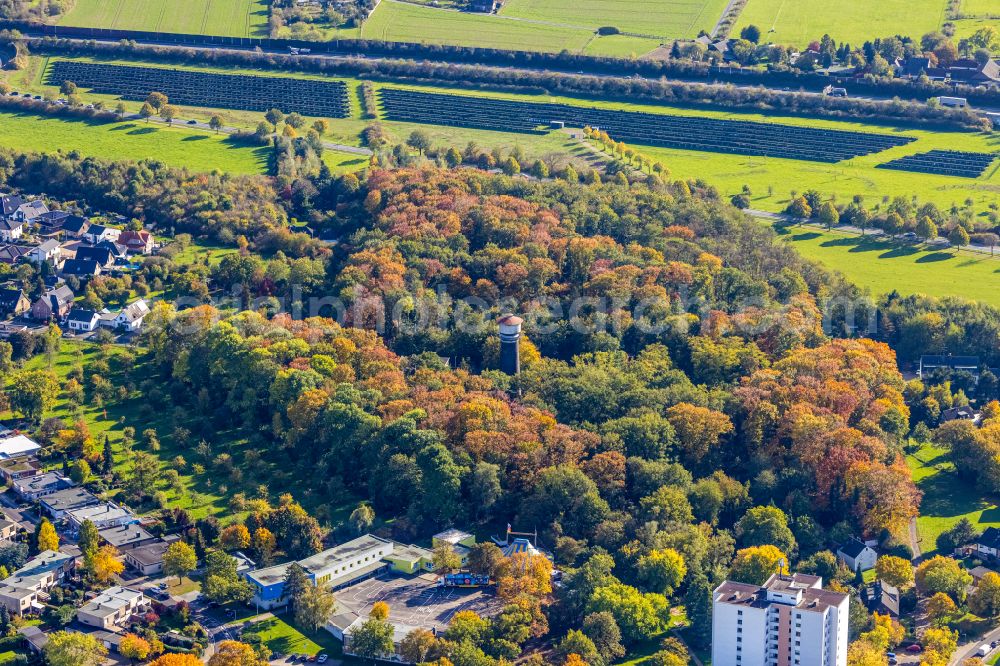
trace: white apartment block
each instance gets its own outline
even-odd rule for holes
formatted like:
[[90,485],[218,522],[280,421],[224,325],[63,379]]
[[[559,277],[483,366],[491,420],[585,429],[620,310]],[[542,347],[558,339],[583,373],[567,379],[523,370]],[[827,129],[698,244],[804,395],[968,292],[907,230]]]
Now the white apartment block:
[[713,617],[712,666],[847,666],[849,595],[822,589],[822,577],[800,574],[788,576],[774,575],[762,586],[726,581],[713,592]]

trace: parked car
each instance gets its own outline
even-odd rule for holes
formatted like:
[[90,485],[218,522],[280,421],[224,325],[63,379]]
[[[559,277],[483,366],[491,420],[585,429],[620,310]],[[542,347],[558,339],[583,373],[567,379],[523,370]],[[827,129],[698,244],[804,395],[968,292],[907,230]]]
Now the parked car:
[[915,643],[906,648],[907,651],[913,653],[918,653],[922,651],[922,647],[919,644]]
[[317,663],[325,663],[328,659],[328,655],[324,654],[320,654],[317,659]]

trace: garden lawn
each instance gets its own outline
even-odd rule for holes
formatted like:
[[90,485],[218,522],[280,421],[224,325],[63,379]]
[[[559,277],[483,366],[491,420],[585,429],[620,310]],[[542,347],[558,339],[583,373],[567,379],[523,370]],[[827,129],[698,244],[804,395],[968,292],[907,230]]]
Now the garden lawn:
[[76,0],[74,7],[59,21],[61,25],[129,30],[242,37],[267,37],[269,10],[266,0]]
[[631,2],[624,0],[508,0],[500,11],[500,16],[520,18],[557,24],[566,24],[595,29],[612,25],[623,32],[664,38],[696,37],[700,30],[712,31],[727,4],[727,0],[638,0]]
[[923,494],[917,525],[921,553],[932,554],[937,550],[936,540],[938,536],[949,529],[964,517],[969,519],[979,532],[989,527],[1000,527],[1000,508],[994,498],[986,497],[971,484],[959,478],[952,463],[948,460],[946,449],[931,444],[925,444],[920,449],[905,457],[914,481]]
[[0,111],[0,145],[17,150],[39,152],[76,151],[84,155],[108,159],[154,159],[176,167],[186,167],[193,171],[208,171],[217,170],[236,174],[265,173],[268,162],[268,149],[239,142],[225,135],[217,135],[207,132],[136,121],[104,122]]
[[[395,0],[382,0],[361,29],[362,38],[379,40],[442,44],[533,51],[557,52],[565,50],[578,53],[595,42],[610,38],[595,36],[595,25],[576,23],[571,16],[555,22],[546,22],[494,15],[479,14],[422,6]],[[629,40],[630,50],[641,55],[656,48],[660,42],[656,39],[617,36],[614,50],[621,51],[626,48],[624,40]]]
[[11,664],[16,663],[16,660],[19,653],[12,651],[5,651],[0,653],[0,665]]
[[289,654],[294,653],[305,653],[314,655],[320,652],[324,652],[331,656],[339,654],[341,649],[339,643],[325,630],[309,635],[291,625],[282,616],[274,616],[256,623],[245,629],[244,634],[255,633],[260,635],[263,643],[267,645],[273,653]]
[[833,2],[826,0],[749,0],[732,34],[738,35],[741,28],[750,24],[758,26],[762,33],[761,41],[804,47],[828,33],[838,43],[847,42],[859,47],[866,40],[900,34],[918,40],[923,34],[940,29],[945,17],[946,0],[884,0],[874,3],[870,0],[840,0]]
[[919,246],[855,235],[824,232],[811,227],[788,227],[780,232],[785,240],[801,254],[845,275],[852,282],[869,289],[875,294],[882,294],[895,290],[904,295],[923,294],[939,297],[958,296],[1000,307],[1000,260],[967,251],[956,253],[954,249],[940,250],[927,250]]

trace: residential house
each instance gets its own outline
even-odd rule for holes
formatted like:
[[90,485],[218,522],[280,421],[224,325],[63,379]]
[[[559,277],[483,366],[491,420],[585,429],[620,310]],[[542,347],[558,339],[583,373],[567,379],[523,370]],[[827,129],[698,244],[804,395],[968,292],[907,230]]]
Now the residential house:
[[65,489],[71,488],[74,484],[70,479],[55,472],[47,472],[15,480],[13,484],[14,491],[23,501],[34,502],[44,497]]
[[17,522],[8,518],[6,514],[3,514],[3,516],[0,520],[0,541],[10,541],[18,534],[21,529],[21,525]]
[[150,309],[144,300],[140,299],[125,307],[113,320],[113,327],[120,330],[131,333],[137,331],[142,327],[145,317],[150,313]]
[[124,245],[130,254],[137,254],[148,255],[152,253],[154,245],[154,240],[153,236],[150,232],[143,230],[134,231],[130,230],[122,233],[117,241],[119,245]]
[[33,200],[22,203],[13,214],[13,218],[22,222],[29,223],[34,222],[37,218],[45,213],[50,211],[44,202],[40,200]]
[[84,522],[90,520],[99,531],[110,528],[137,524],[140,520],[126,507],[111,503],[105,502],[100,504],[86,507],[68,512],[66,518],[69,529],[74,534],[78,533]]
[[862,592],[862,601],[871,613],[876,612],[883,615],[888,614],[895,618],[899,618],[900,608],[900,594],[897,588],[881,581],[876,580],[875,582],[865,588]]
[[23,234],[24,222],[11,218],[0,218],[0,240],[10,243],[20,238]]
[[21,616],[26,612],[41,610],[40,600],[44,599],[43,595],[53,587],[61,583],[65,577],[75,567],[75,559],[68,555],[47,549],[29,560],[26,564],[0,583],[0,603],[13,613]]
[[72,276],[80,278],[88,278],[96,276],[101,273],[101,267],[96,261],[90,260],[71,259],[64,262],[60,273],[65,277]]
[[166,552],[172,542],[167,540],[159,539],[139,545],[127,547],[120,549],[126,565],[145,576],[153,576],[163,572],[163,559]]
[[876,550],[864,542],[856,538],[852,538],[837,550],[837,557],[853,572],[866,571],[874,568],[878,555]]
[[920,359],[917,375],[921,379],[925,378],[928,374],[937,369],[944,369],[950,371],[963,371],[968,372],[978,377],[980,364],[979,356],[928,355],[923,355]]
[[986,575],[990,574],[994,574],[998,573],[994,570],[984,566],[977,566],[968,571],[972,577],[974,586],[978,586]]
[[67,318],[67,323],[69,330],[76,332],[91,332],[96,329],[100,318],[97,312],[85,308],[75,307],[70,312]]
[[29,310],[31,306],[30,301],[20,288],[10,287],[0,288],[0,315],[9,317],[14,316],[18,316]]
[[40,502],[42,511],[54,520],[61,520],[70,512],[82,508],[98,504],[101,500],[82,487],[71,487],[42,496]]
[[77,260],[91,260],[96,262],[103,269],[112,268],[115,263],[115,257],[111,250],[106,247],[90,246],[81,246],[76,249],[76,254],[74,258]]
[[149,604],[141,590],[119,586],[115,586],[104,591],[91,600],[77,611],[77,619],[83,624],[109,630],[115,627],[122,627],[134,615],[144,612]]
[[8,484],[13,485],[14,481],[33,476],[38,474],[43,467],[36,457],[25,457],[13,458],[5,460],[0,460],[0,475]]
[[93,245],[97,245],[103,241],[116,241],[119,239],[121,232],[119,229],[100,224],[91,224],[85,233],[82,234],[82,237]]
[[18,633],[25,637],[26,642],[31,653],[37,656],[40,656],[49,639],[47,634],[40,629],[38,625],[29,625],[18,628]]
[[981,421],[982,416],[980,411],[968,406],[961,407],[952,407],[941,411],[939,421],[942,423],[955,420],[967,420],[977,424]]
[[61,231],[64,223],[71,215],[64,211],[49,211],[37,217],[35,221],[39,228],[39,233],[46,235],[53,235]]
[[1000,529],[993,527],[987,527],[976,541],[975,548],[982,559],[988,558],[994,561],[998,559],[998,551],[1000,551]]
[[5,436],[0,437],[0,460],[19,458],[31,456],[35,455],[41,450],[41,446],[36,442],[30,438],[22,434],[10,434]]
[[9,217],[13,216],[19,207],[24,203],[24,199],[17,195],[0,195],[0,217]]
[[105,529],[99,530],[99,535],[103,541],[120,550],[130,547],[146,545],[154,542],[159,539],[150,533],[138,524],[133,523],[111,527]]
[[63,319],[71,309],[75,296],[72,290],[64,284],[62,285],[47,290],[32,306],[30,312],[31,318],[38,320]]
[[95,245],[95,247],[102,248],[106,248],[115,257],[116,263],[123,263],[126,259],[126,251],[124,247],[113,241],[109,240],[105,240]]
[[47,262],[57,266],[59,262],[61,251],[60,243],[55,239],[49,239],[44,241],[36,247],[30,249],[25,255],[28,260],[34,263],[39,264]]
[[0,262],[9,265],[13,265],[25,258],[27,254],[32,248],[25,246],[11,244],[0,246]]
[[78,238],[86,233],[90,225],[89,221],[81,216],[75,215],[71,215],[63,222],[62,229],[65,234],[74,238]]

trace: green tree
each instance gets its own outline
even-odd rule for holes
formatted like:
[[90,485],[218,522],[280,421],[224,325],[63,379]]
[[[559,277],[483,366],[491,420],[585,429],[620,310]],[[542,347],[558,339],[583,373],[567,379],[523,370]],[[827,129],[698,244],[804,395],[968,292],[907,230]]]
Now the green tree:
[[875,569],[878,579],[888,584],[901,589],[908,587],[914,582],[914,572],[913,567],[910,561],[906,559],[894,556],[880,556],[877,561]]
[[647,588],[669,597],[680,584],[687,572],[687,567],[682,555],[671,547],[661,550],[653,550],[648,554],[640,558],[638,562],[638,575]]
[[70,477],[76,484],[83,484],[91,478],[91,469],[89,464],[86,459],[81,458],[77,460],[71,465],[70,472]]
[[352,653],[364,659],[374,660],[390,655],[394,652],[393,631],[393,626],[385,621],[369,618],[350,634],[349,646]]
[[818,221],[828,229],[830,229],[834,226],[839,223],[840,216],[834,204],[828,201],[822,204],[819,210],[817,217]]
[[669,616],[669,605],[665,597],[659,594],[642,594],[636,588],[620,583],[614,583],[596,589],[587,606],[589,612],[608,612],[613,615],[627,641],[637,641],[647,639],[661,632]]
[[959,249],[970,244],[970,237],[968,233],[962,225],[956,224],[951,230],[948,235],[949,242],[955,247]]
[[752,546],[772,545],[784,552],[792,552],[796,546],[794,535],[788,525],[787,515],[780,509],[773,506],[758,506],[750,508],[742,518],[735,524],[735,534],[740,544],[745,547]]
[[741,582],[759,585],[763,585],[772,574],[779,573],[779,564],[783,564],[781,571],[788,573],[788,559],[786,555],[773,545],[763,545],[750,547],[738,551],[732,565],[731,572],[732,579]]
[[970,609],[978,615],[985,617],[997,617],[1000,613],[1000,574],[989,572],[982,578],[968,601]]
[[170,545],[165,552],[163,558],[163,571],[168,576],[175,576],[181,580],[197,567],[197,557],[193,547],[182,541],[177,541]]
[[429,135],[425,132],[421,130],[414,130],[410,135],[406,141],[407,145],[416,150],[422,155],[425,151],[431,147],[431,141]]
[[59,384],[55,374],[47,370],[22,370],[12,373],[7,391],[11,409],[20,412],[28,419],[36,422],[40,420],[46,411],[50,410],[59,392]]
[[698,574],[690,583],[684,597],[684,604],[690,624],[687,636],[697,647],[705,647],[709,645],[711,640],[712,614],[712,588],[704,574]]
[[332,591],[322,585],[311,585],[306,588],[306,592],[298,601],[295,606],[295,618],[297,623],[315,632],[325,625],[336,608],[336,600]]
[[253,595],[253,588],[237,571],[237,562],[233,557],[222,551],[210,551],[206,556],[206,573],[202,585],[202,593],[212,601],[221,604],[232,602],[247,603]]
[[917,567],[914,576],[918,588],[925,594],[933,594],[937,592],[943,592],[948,594],[958,601],[964,600],[967,586],[972,583],[972,578],[961,566],[957,561],[951,558],[938,555],[923,562]]
[[307,592],[308,588],[312,586],[312,582],[303,568],[297,562],[289,566],[286,572],[283,590],[286,597],[288,598],[290,609],[294,612]]
[[439,573],[448,573],[456,570],[461,567],[461,558],[450,544],[446,543],[441,543],[433,548],[433,566],[435,571]]
[[95,524],[90,519],[85,519],[81,525],[78,538],[78,546],[81,552],[84,556],[95,553],[100,546],[100,541],[99,532]]
[[50,634],[48,641],[43,649],[43,654],[48,666],[100,666],[109,653],[101,642],[91,635],[77,632],[58,631]]
[[622,643],[622,635],[614,616],[607,611],[588,614],[583,621],[582,630],[593,642],[602,659],[609,664],[625,655],[626,651]]
[[375,521],[376,516],[374,510],[369,503],[360,503],[350,516],[348,522],[354,532],[359,535],[368,532],[371,528]]
[[918,219],[915,229],[917,236],[926,241],[937,238],[938,234],[938,230],[937,226],[930,217],[924,216]]
[[272,125],[273,131],[277,131],[277,126],[281,123],[284,118],[284,114],[280,110],[272,108],[265,113],[265,120]]
[[224,125],[223,119],[218,115],[213,115],[209,120],[209,127],[217,134],[221,129]]

